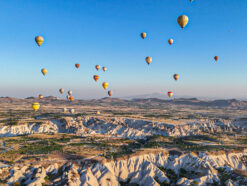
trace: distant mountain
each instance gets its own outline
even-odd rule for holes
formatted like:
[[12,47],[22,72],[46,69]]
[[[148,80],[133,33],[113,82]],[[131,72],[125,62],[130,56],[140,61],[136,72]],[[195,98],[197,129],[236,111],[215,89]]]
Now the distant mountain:
[[131,96],[122,97],[122,99],[130,99],[141,98],[145,99],[150,98],[156,98],[163,99],[167,99],[167,95],[166,94],[156,93],[152,93],[150,94],[137,95]]
[[[127,107],[128,106],[135,105],[159,107],[165,107],[168,105],[174,105],[195,106],[205,107],[224,108],[234,108],[247,109],[247,101],[243,101],[235,99],[208,100],[201,100],[197,98],[181,98],[171,99],[149,98],[140,98],[126,99],[107,97],[105,97],[100,99],[82,100],[77,99],[73,101],[73,104],[78,105],[84,105],[107,106],[112,106],[119,105]],[[39,102],[43,104],[56,104],[60,105],[69,104],[69,101],[65,100],[52,96],[48,96],[41,99],[37,97],[29,97],[25,99],[16,98],[8,97],[0,97],[0,104],[4,102],[7,103],[13,103],[15,102],[20,104],[22,103],[26,103]]]

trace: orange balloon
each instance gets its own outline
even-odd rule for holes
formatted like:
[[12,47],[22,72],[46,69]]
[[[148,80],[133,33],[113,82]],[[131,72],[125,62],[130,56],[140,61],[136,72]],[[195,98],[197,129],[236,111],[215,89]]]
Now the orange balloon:
[[75,67],[78,69],[80,66],[80,64],[75,64]]
[[152,61],[152,57],[148,56],[149,57],[145,57],[147,58],[145,59],[147,64],[149,65]]
[[112,96],[112,91],[110,91],[112,90],[108,91],[108,95],[111,96]]
[[219,56],[215,56],[214,58],[216,62],[217,61],[219,60]]
[[43,95],[41,93],[39,96],[40,99],[43,99]]
[[98,75],[94,75],[93,77],[96,83],[98,81],[99,77]]
[[69,99],[71,102],[75,99],[74,98],[73,96],[70,96]]

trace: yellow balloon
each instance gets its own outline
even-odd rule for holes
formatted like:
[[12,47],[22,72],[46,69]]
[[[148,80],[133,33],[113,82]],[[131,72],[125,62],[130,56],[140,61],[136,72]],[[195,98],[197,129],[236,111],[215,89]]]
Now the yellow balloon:
[[99,115],[100,113],[100,111],[97,111],[96,114]]
[[107,89],[108,85],[108,83],[107,82],[103,82],[102,85],[104,89]]
[[40,108],[40,106],[38,102],[34,102],[32,105],[33,110],[36,111]]
[[41,71],[43,75],[46,75],[48,71],[46,70],[48,69],[43,68]]
[[177,22],[180,26],[182,29],[188,24],[189,19],[186,15],[182,15],[177,18]]
[[40,45],[42,44],[44,40],[42,36],[37,36],[36,35],[35,40],[38,46],[42,46]]

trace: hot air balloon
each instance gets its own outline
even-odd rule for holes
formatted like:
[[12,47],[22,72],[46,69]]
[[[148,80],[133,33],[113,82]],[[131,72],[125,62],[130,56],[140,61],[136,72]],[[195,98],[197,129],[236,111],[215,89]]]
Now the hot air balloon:
[[98,81],[99,77],[98,75],[94,75],[93,77],[96,83]]
[[32,105],[33,110],[36,111],[40,108],[40,106],[38,102],[34,102]]
[[108,85],[108,83],[107,82],[103,82],[102,85],[104,89],[107,89]]
[[171,46],[173,43],[173,39],[169,39],[168,42]]
[[75,99],[74,98],[73,96],[70,96],[69,99],[71,102]]
[[100,111],[97,111],[96,114],[99,115],[100,113]]
[[70,89],[68,92],[69,97],[70,96],[72,95],[72,91]]
[[145,39],[147,34],[144,32],[143,32],[139,35],[141,35],[142,39]]
[[108,69],[105,67],[102,68],[104,72]]
[[95,67],[97,71],[98,70],[100,69],[100,65],[96,65]]
[[177,22],[180,26],[182,29],[186,26],[189,20],[189,19],[186,15],[182,15],[177,18]]
[[62,112],[66,113],[67,112],[67,108],[65,106],[62,110]]
[[60,91],[59,92],[62,94],[64,93],[64,89],[62,88],[58,90]]
[[40,99],[43,99],[43,95],[41,93],[39,96]]
[[75,64],[75,67],[78,69],[80,66],[80,64]]
[[69,100],[70,96],[68,95],[66,96],[67,100]]
[[44,76],[46,75],[48,71],[46,70],[48,69],[43,68],[41,71]]
[[111,96],[112,96],[112,91],[110,91],[112,90],[108,91],[108,95]]
[[193,1],[194,0],[190,0],[191,4]]
[[74,109],[70,109],[69,111],[72,115],[75,111]]
[[178,80],[179,76],[179,74],[174,74],[173,77],[175,80]]
[[147,64],[149,65],[152,61],[152,57],[148,56],[149,57],[145,57],[147,58],[145,59]]
[[216,62],[217,61],[219,60],[219,56],[215,56],[214,58]]
[[169,91],[168,93],[168,97],[171,98],[173,96],[173,92]]
[[40,47],[44,40],[42,36],[36,36],[35,39],[36,42],[39,47]]

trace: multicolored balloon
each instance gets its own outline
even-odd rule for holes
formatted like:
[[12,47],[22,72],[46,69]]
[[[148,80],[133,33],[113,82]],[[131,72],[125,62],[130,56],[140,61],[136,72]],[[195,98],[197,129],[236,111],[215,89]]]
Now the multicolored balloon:
[[171,98],[173,96],[173,92],[169,91],[168,93],[168,97]]
[[173,43],[173,39],[169,39],[168,42],[171,46]]
[[94,75],[93,77],[96,83],[98,81],[99,77],[98,75]]

